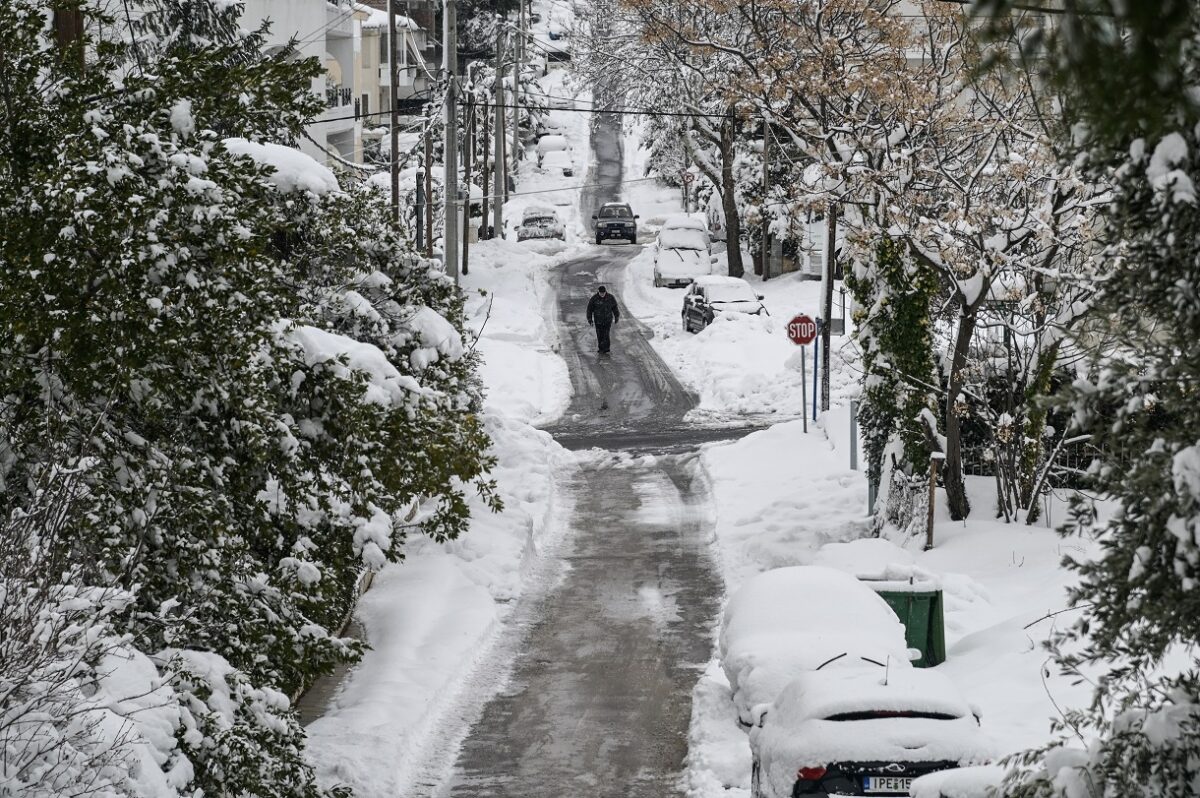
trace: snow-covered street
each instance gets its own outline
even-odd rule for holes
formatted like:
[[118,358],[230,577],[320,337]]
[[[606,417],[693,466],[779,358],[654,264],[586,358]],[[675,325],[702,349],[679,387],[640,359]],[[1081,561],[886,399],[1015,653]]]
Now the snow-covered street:
[[0,798],[1189,798],[1200,796],[1200,418],[1200,6],[1195,3],[807,0],[742,4],[710,0],[6,0],[0,2],[0,773]]
[[487,703],[463,744],[448,785],[434,794],[468,798],[514,797],[549,798],[567,793],[654,798],[679,794],[679,767],[687,753],[692,687],[709,656],[722,588],[711,550],[711,499],[704,474],[695,456],[639,457],[599,453],[586,456],[563,488],[574,500],[568,541],[558,553],[563,571],[556,586],[518,612],[510,633],[518,653],[500,694]]

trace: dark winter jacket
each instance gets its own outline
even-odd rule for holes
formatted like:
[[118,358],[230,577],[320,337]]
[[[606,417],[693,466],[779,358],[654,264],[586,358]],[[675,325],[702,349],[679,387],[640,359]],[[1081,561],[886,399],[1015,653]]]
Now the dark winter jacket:
[[592,296],[587,306],[587,320],[589,324],[594,323],[604,325],[610,324],[619,320],[620,314],[615,297],[611,294],[601,295],[597,293]]

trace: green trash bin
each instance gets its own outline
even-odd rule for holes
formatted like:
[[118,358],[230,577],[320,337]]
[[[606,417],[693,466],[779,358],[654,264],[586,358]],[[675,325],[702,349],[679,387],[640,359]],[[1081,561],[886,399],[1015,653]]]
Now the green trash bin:
[[943,608],[943,597],[941,589],[929,585],[882,582],[873,585],[871,581],[864,581],[880,595],[896,614],[906,629],[907,646],[921,651],[922,657],[912,663],[918,667],[933,667],[946,660]]

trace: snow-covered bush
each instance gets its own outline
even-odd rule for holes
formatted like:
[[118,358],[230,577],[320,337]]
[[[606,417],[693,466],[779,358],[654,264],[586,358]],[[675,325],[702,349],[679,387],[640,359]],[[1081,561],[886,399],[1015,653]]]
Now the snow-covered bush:
[[[1200,793],[1200,676],[1194,651],[1200,640],[1200,408],[1196,400],[1200,374],[1200,213],[1194,188],[1200,177],[1200,113],[1190,93],[1200,79],[1200,22],[1190,6],[1172,15],[1147,7],[1098,2],[1081,5],[1081,14],[1100,6],[1106,13],[1101,30],[1091,20],[1065,19],[1071,34],[1053,53],[1053,62],[1064,66],[1077,127],[1063,152],[1097,179],[1114,185],[1112,201],[1101,208],[1103,265],[1088,333],[1089,353],[1060,397],[1077,433],[1092,435],[1098,455],[1087,473],[1089,491],[1111,500],[1114,510],[1101,516],[1089,502],[1077,501],[1062,532],[1097,539],[1100,553],[1086,561],[1066,560],[1080,580],[1070,595],[1080,617],[1056,641],[1055,662],[1067,673],[1095,685],[1092,705],[1062,718],[1059,742],[1021,758],[1022,769],[1004,793],[1021,796],[1180,796]],[[1113,97],[1112,80],[1126,93],[1124,70],[1105,75],[1076,69],[1102,53],[1128,70],[1134,85],[1155,85],[1154,91]],[[1140,58],[1153,52],[1153,64]]]
[[[876,244],[874,259],[859,261],[845,282],[854,295],[856,336],[863,353],[863,392],[859,414],[869,481],[887,489],[887,510],[876,515],[877,524],[888,523],[905,532],[913,515],[914,499],[927,493],[929,458],[932,450],[928,426],[920,420],[935,409],[939,382],[934,362],[934,342],[931,318],[932,306],[941,286],[932,271],[908,258],[897,243],[885,237]],[[891,445],[896,463],[885,462],[885,454]]]
[[[472,356],[462,338],[461,298],[454,284],[387,225],[386,201],[374,188],[352,186],[288,145],[320,107],[308,90],[319,65],[261,54],[261,36],[239,33],[237,5],[199,0],[163,0],[148,4],[136,55],[124,39],[89,41],[87,69],[59,57],[49,28],[50,0],[18,0],[0,5],[0,67],[11,99],[0,110],[0,517],[19,518],[41,512],[43,475],[67,471],[79,484],[54,555],[79,568],[64,585],[85,595],[120,595],[112,608],[79,607],[101,639],[120,641],[111,651],[66,646],[67,659],[151,681],[173,749],[154,744],[164,768],[176,757],[172,788],[191,795],[323,796],[303,755],[303,734],[286,697],[359,652],[358,643],[337,637],[361,571],[402,557],[405,534],[414,529],[444,539],[462,532],[468,520],[467,489],[490,495],[488,440],[475,413],[481,399]],[[76,760],[104,779],[104,745],[87,738]],[[79,718],[85,689],[61,692],[65,714]],[[165,789],[119,787],[112,794],[170,795]],[[110,757],[124,758],[125,747],[109,735]],[[109,20],[87,31],[122,31]],[[100,22],[102,12],[87,4],[88,21]],[[0,603],[0,616],[20,608]]]

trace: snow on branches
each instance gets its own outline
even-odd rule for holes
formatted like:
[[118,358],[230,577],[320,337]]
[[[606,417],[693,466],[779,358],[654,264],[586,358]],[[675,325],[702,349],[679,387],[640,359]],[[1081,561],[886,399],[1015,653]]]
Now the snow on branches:
[[[0,62],[11,101],[0,107],[0,489],[0,518],[18,526],[46,513],[46,481],[67,472],[74,480],[53,536],[27,529],[21,545],[46,548],[44,570],[32,575],[6,566],[0,592],[41,602],[0,601],[0,640],[17,644],[33,623],[50,630],[44,651],[25,668],[41,692],[0,691],[0,724],[33,700],[45,709],[29,737],[5,761],[4,782],[38,781],[47,766],[96,795],[238,794],[314,798],[331,792],[318,786],[303,754],[303,735],[287,696],[359,653],[360,643],[338,637],[361,572],[401,558],[408,533],[454,538],[469,522],[465,490],[477,491],[498,508],[487,474],[489,441],[476,415],[481,391],[463,341],[462,296],[436,264],[419,258],[388,222],[384,198],[373,188],[346,182],[290,145],[302,122],[317,110],[309,88],[318,65],[259,54],[260,38],[238,32],[236,5],[158,0],[139,24],[170,34],[138,43],[95,40],[82,73],[48,46],[49,0],[17,0],[0,6]],[[44,751],[69,751],[70,766],[43,763]],[[98,696],[117,721],[92,712]],[[418,500],[428,511],[409,521]]]

